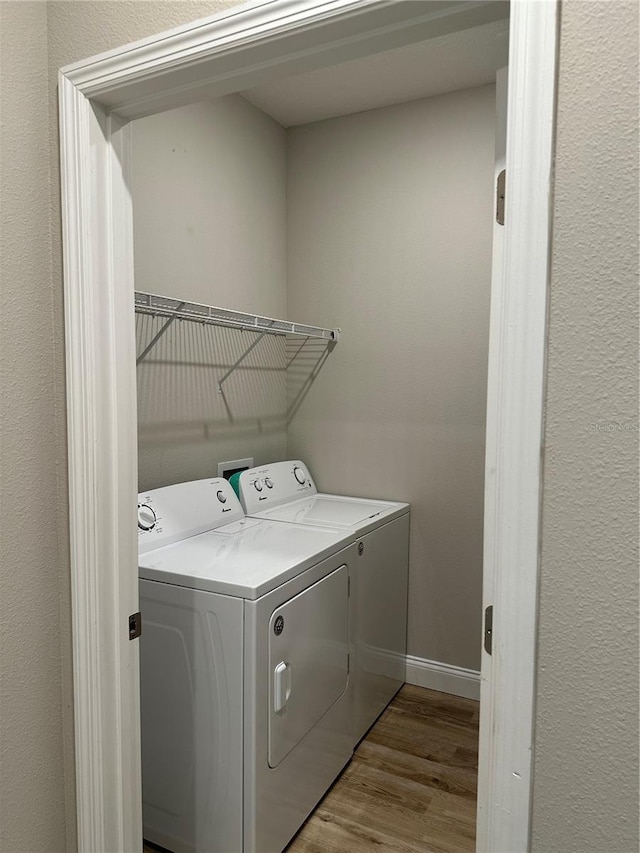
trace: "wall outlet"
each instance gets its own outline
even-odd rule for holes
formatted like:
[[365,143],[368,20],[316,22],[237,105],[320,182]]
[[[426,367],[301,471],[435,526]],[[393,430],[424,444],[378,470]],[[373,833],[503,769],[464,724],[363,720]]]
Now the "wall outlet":
[[229,480],[234,474],[254,467],[254,458],[246,458],[218,463],[218,469],[217,476]]

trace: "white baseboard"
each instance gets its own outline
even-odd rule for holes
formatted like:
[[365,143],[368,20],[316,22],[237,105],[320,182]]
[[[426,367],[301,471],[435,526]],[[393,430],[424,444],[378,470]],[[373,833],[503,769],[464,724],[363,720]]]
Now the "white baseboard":
[[410,684],[476,700],[480,699],[480,672],[418,657],[406,655],[406,682]]

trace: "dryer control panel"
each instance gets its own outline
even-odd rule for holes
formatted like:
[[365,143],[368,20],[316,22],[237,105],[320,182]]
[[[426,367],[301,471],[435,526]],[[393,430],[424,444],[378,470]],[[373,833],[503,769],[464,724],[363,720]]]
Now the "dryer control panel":
[[141,493],[138,497],[137,519],[138,525],[138,554],[143,553],[237,521],[244,518],[243,509],[229,482],[222,478],[212,478],[173,485]]
[[290,460],[252,468],[241,473],[238,482],[240,499],[247,514],[263,511],[284,503],[304,497],[317,494],[317,490],[308,469],[304,463],[299,460]]

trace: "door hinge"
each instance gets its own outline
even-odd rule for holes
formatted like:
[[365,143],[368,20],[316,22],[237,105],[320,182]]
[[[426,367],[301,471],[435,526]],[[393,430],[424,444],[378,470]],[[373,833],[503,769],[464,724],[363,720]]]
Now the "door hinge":
[[496,194],[496,220],[499,225],[504,225],[505,209],[506,179],[506,171],[504,168],[499,174],[497,179]]
[[347,580],[348,586],[348,590],[347,588],[348,593],[348,597],[350,597],[351,591],[351,580],[350,576],[348,576]]
[[141,636],[142,630],[142,623],[141,612],[137,612],[129,616],[129,640],[135,639]]
[[498,176],[498,179],[496,183],[496,222],[500,225],[504,225],[504,200],[506,191],[507,177],[507,170],[503,169]]
[[490,655],[492,655],[493,618],[493,605],[489,605],[485,610],[484,625],[484,650]]

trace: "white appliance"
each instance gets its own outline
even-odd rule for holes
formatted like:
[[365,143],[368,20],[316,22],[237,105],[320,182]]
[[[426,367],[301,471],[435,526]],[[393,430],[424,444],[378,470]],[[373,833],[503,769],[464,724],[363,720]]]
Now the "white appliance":
[[344,531],[246,518],[234,491],[225,479],[210,479],[170,486],[138,495],[140,593],[143,627],[141,642],[141,695],[144,838],[178,853],[234,853],[242,851],[280,853],[349,759],[353,750],[347,690],[349,679],[349,571],[357,552]]
[[248,516],[282,523],[303,525],[307,528],[343,531],[356,546],[357,554],[353,568],[351,649],[352,653],[352,681],[350,695],[355,743],[363,736],[405,681],[409,534],[410,505],[406,503],[365,499],[318,493],[307,467],[299,459],[258,467],[242,472],[238,478],[239,495]]

